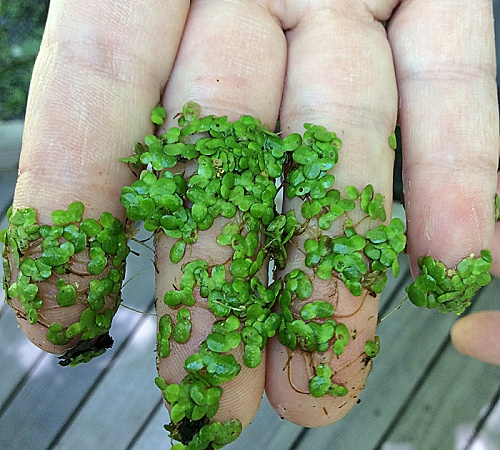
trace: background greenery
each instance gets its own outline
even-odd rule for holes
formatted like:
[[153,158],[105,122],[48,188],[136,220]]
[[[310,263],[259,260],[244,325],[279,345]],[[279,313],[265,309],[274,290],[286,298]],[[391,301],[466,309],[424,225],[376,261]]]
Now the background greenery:
[[24,117],[28,90],[33,66],[40,45],[47,13],[49,1],[17,0],[0,0],[0,120],[17,119]]

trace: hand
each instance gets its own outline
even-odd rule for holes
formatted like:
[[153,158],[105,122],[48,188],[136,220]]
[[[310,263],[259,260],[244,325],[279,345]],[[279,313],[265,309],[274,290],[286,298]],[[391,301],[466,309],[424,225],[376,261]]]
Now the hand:
[[[202,104],[203,114],[228,115],[231,121],[243,114],[255,115],[272,128],[279,116],[283,135],[302,130],[303,122],[318,123],[336,132],[344,144],[335,171],[337,190],[353,184],[360,190],[369,183],[385,197],[386,209],[390,208],[393,155],[386,141],[395,127],[398,109],[405,154],[405,198],[408,221],[408,250],[415,276],[417,257],[429,254],[452,267],[465,256],[492,246],[498,141],[496,93],[491,5],[487,2],[459,8],[455,2],[335,2],[307,5],[303,2],[221,2],[197,1],[192,3],[176,1],[133,3],[128,10],[99,3],[92,7],[74,2],[52,2],[42,49],[34,71],[14,208],[29,206],[37,208],[39,223],[51,223],[50,213],[78,199],[84,203],[86,216],[97,218],[106,210],[122,220],[126,219],[119,201],[121,187],[134,181],[128,166],[117,163],[118,158],[128,156],[133,145],[151,131],[148,112],[156,105],[164,88],[162,101],[168,113],[167,128],[188,99]],[[323,426],[341,418],[354,404],[368,372],[362,359],[365,341],[374,337],[378,302],[369,296],[353,297],[340,283],[332,282],[321,296],[339,295],[337,315],[352,316],[344,321],[350,330],[357,330],[356,344],[342,358],[343,378],[353,384],[346,398],[315,398],[299,393],[291,386],[307,386],[308,377],[301,357],[290,358],[286,349],[274,339],[267,346],[266,375],[263,363],[256,369],[243,368],[238,378],[225,387],[217,420],[237,418],[246,426],[257,410],[265,383],[269,399],[281,416],[305,426]],[[203,310],[192,309],[194,330],[188,344],[178,346],[160,367],[160,374],[169,382],[180,382],[184,375],[183,362],[207,335],[213,318]],[[157,240],[157,295],[161,300],[176,275],[166,252],[173,242],[162,236]],[[44,332],[20,319],[23,331],[45,350],[57,351],[44,341]],[[199,240],[201,255],[223,253]],[[158,301],[159,318],[167,311]],[[389,20],[387,34],[379,21]],[[338,224],[332,233],[342,233],[342,224]],[[287,271],[296,261],[291,254]],[[211,228],[212,238],[221,232]]]

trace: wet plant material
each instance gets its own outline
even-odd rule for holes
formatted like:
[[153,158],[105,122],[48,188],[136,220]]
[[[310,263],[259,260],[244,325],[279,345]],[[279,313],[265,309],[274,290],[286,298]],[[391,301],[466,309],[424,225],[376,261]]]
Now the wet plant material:
[[483,250],[478,258],[473,254],[461,261],[454,269],[448,268],[441,262],[429,256],[418,258],[418,265],[420,273],[413,283],[406,287],[406,291],[411,302],[418,307],[426,307],[432,309],[438,309],[440,313],[454,312],[457,316],[462,314],[471,303],[473,297],[481,287],[486,286],[491,280],[490,271],[492,260],[491,250]]
[[[293,133],[283,138],[252,116],[243,116],[231,123],[226,117],[200,116],[200,105],[189,101],[178,116],[178,124],[159,136],[147,135],[142,143],[136,144],[134,155],[123,159],[138,175],[136,182],[122,188],[120,200],[130,222],[143,220],[144,228],[152,233],[164,233],[175,241],[168,254],[171,263],[180,267],[182,273],[176,285],[161,295],[171,312],[158,318],[157,353],[159,361],[169,357],[172,346],[189,342],[192,330],[191,309],[197,305],[196,291],[216,319],[205,341],[184,361],[185,378],[178,384],[156,377],[156,384],[170,408],[171,423],[164,427],[177,442],[172,449],[218,449],[236,440],[243,428],[238,418],[222,422],[214,420],[222,397],[224,384],[235,379],[243,367],[257,368],[268,339],[276,336],[287,348],[310,356],[312,370],[306,395],[342,397],[348,393],[347,387],[337,383],[331,365],[312,356],[326,354],[338,359],[357,334],[343,323],[329,299],[315,298],[313,286],[316,281],[343,282],[353,296],[377,297],[385,288],[388,270],[399,276],[398,256],[407,246],[403,223],[398,219],[388,220],[383,196],[370,185],[360,188],[351,185],[338,190],[332,170],[338,161],[342,143],[335,133],[306,122],[304,134]],[[54,345],[66,345],[75,337],[82,341],[60,357],[60,364],[73,366],[98,356],[113,344],[108,332],[119,303],[128,247],[126,241],[128,234],[119,220],[105,211],[98,220],[83,218],[84,208],[81,202],[72,202],[67,209],[52,212],[53,225],[39,225],[35,209],[23,208],[8,213],[9,227],[0,234],[4,247],[4,286],[9,303],[31,324],[41,323],[47,328],[46,339]],[[471,254],[452,270],[428,256],[419,259],[420,275],[406,290],[413,304],[459,313],[466,308],[475,292],[490,281],[491,252],[484,250],[478,258]],[[188,258],[201,230],[209,230],[220,217],[227,221],[214,240],[232,252],[226,263],[213,265],[207,260]],[[77,322],[70,324],[46,322],[39,285],[50,280],[57,287],[54,301],[61,308],[86,305]],[[280,187],[288,199],[299,199],[300,211],[277,212],[275,204]],[[266,285],[257,276],[270,260],[283,275]],[[380,351],[380,338],[366,341],[362,360],[367,365]],[[302,256],[301,268],[286,271],[287,250],[294,245]],[[152,123],[162,125],[166,117],[165,109],[156,106],[151,113]],[[92,277],[87,289],[82,290],[75,277]],[[241,363],[233,356],[236,349],[243,350]],[[395,147],[395,135],[390,135],[387,147]],[[495,199],[496,220],[500,206],[498,195]],[[307,231],[308,239],[296,239]]]
[[[334,320],[335,308],[325,300],[312,298],[314,278],[327,280],[333,277],[342,280],[354,296],[361,296],[363,289],[376,296],[384,289],[389,268],[398,274],[397,256],[405,247],[404,225],[396,218],[387,225],[383,197],[369,185],[360,191],[352,185],[341,192],[334,188],[335,177],[331,173],[337,162],[341,142],[335,134],[320,126],[305,124],[305,134],[292,133],[283,139],[254,117],[244,115],[232,123],[225,117],[200,116],[200,106],[189,101],[178,116],[178,124],[159,136],[147,135],[143,144],[136,144],[134,156],[122,159],[140,174],[138,180],[122,189],[121,201],[130,220],[142,220],[146,229],[154,233],[163,232],[175,241],[169,253],[170,263],[180,265],[182,274],[177,285],[163,294],[163,301],[173,311],[158,319],[157,350],[159,360],[170,357],[171,346],[188,342],[191,334],[190,308],[197,305],[193,292],[197,291],[215,317],[211,332],[196,352],[183,362],[186,375],[180,383],[167,384],[160,376],[156,382],[170,408],[171,424],[166,426],[173,439],[181,441],[174,448],[220,448],[238,437],[242,424],[236,419],[222,423],[212,420],[218,410],[224,384],[236,378],[242,367],[233,354],[238,347],[243,350],[243,364],[249,368],[257,368],[268,339],[278,334],[280,341],[292,350],[298,349],[309,353],[333,351],[339,357],[351,340],[351,332],[345,325]],[[305,271],[297,269],[265,286],[256,275],[271,260],[278,269],[284,269],[290,240],[304,232],[312,221],[318,222],[319,236],[315,239],[308,239],[302,251]],[[190,247],[196,243],[200,231],[209,230],[219,216],[228,220],[215,238],[218,245],[231,249],[232,255],[225,264],[212,265],[205,259],[189,260]],[[315,397],[346,395],[348,389],[335,383],[333,371],[328,364],[317,364],[309,385],[309,393]],[[301,197],[302,203],[301,215],[291,211],[279,214],[275,206],[279,184],[286,186],[287,198]],[[354,209],[363,211],[365,221],[375,224],[365,236],[356,232],[358,224],[349,219]],[[165,111],[158,106],[152,112],[152,121],[160,126],[166,117]],[[297,299],[305,302],[297,318],[292,314],[290,306]],[[338,219],[342,225],[340,235],[331,236],[332,223]],[[366,343],[371,359],[376,351]],[[279,314],[272,309],[278,302],[281,309]],[[190,164],[189,175],[184,170],[184,163]]]
[[[52,213],[53,225],[39,225],[35,209],[23,208],[8,212],[9,227],[2,231],[1,237],[4,244],[4,288],[8,302],[15,309],[18,316],[32,325],[40,324],[47,328],[46,339],[56,346],[67,345],[74,337],[83,341],[63,356],[60,363],[64,365],[77,365],[103,353],[112,344],[108,332],[120,302],[120,293],[125,271],[125,260],[129,252],[124,228],[121,222],[109,213],[103,213],[98,220],[83,217],[84,207],[81,202],[72,202],[66,210],[57,210]],[[45,308],[61,307],[65,308],[78,307],[85,306],[77,322],[70,324],[49,321],[44,315]],[[41,283],[52,283],[56,288],[55,298],[50,300],[50,306],[39,294]],[[81,280],[88,277],[92,280],[83,287]]]
[[81,341],[74,347],[68,350],[62,355],[58,357],[58,364],[62,366],[70,366],[74,367],[80,364],[89,362],[90,360],[103,354],[108,349],[112,348],[114,342],[108,331],[108,333],[95,337],[92,341]]

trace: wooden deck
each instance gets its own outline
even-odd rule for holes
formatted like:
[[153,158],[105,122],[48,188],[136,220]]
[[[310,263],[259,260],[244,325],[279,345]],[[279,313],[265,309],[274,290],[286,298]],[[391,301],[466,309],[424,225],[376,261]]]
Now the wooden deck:
[[[475,361],[457,353],[450,344],[449,331],[455,317],[441,315],[434,311],[418,310],[408,302],[379,326],[382,347],[358,406],[342,421],[322,429],[306,429],[280,419],[265,399],[254,421],[228,449],[266,449],[273,450],[332,449],[363,450],[500,449],[500,368]],[[51,449],[74,450],[169,449],[171,444],[162,425],[168,422],[168,414],[163,406],[159,390],[154,386],[155,368],[155,316],[120,308],[111,331],[115,341],[115,347],[90,364],[72,368],[59,367],[55,356],[45,354],[30,343],[18,328],[13,311],[3,300],[4,293],[0,293],[0,449],[12,450]],[[129,264],[128,277],[142,271],[124,289],[124,305],[151,313],[153,308],[154,280],[152,265],[146,258],[132,257]],[[10,148],[1,151],[6,156],[0,165],[0,229],[6,226],[5,214],[12,197],[16,175],[16,159]],[[404,297],[404,286],[410,282],[407,259],[401,258],[402,272],[398,280],[391,279],[381,305],[381,318],[395,308]],[[500,280],[495,280],[478,294],[471,311],[496,308]],[[403,214],[401,206],[395,205],[396,214]]]

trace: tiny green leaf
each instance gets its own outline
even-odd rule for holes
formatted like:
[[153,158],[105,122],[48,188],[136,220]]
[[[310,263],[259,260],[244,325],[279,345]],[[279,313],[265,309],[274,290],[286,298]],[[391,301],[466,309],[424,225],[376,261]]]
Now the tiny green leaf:
[[160,106],[156,106],[151,112],[151,121],[154,123],[158,125],[162,125],[166,116],[166,111]]
[[171,248],[170,253],[170,259],[173,264],[178,263],[183,259],[185,252],[186,248],[186,244],[184,240],[177,240]]
[[391,135],[389,138],[389,144],[392,149],[395,150],[397,149],[397,142],[396,133],[394,132],[393,131]]

